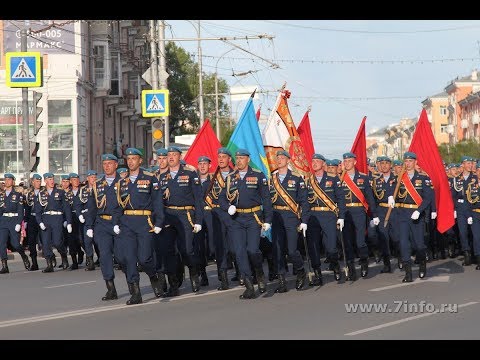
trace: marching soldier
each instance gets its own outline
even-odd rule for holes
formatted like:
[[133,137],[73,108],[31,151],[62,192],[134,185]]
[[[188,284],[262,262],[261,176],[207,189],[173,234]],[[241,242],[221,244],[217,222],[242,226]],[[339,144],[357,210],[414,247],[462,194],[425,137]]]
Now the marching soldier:
[[126,178],[128,174],[128,169],[124,168],[119,168],[118,170],[117,168],[117,173],[119,174],[122,179]]
[[[142,162],[142,154],[137,148],[128,148],[126,151],[129,174],[125,179],[121,179],[117,185],[117,199],[120,205],[124,209],[120,221],[120,226],[114,225],[114,231],[118,236],[119,261],[125,269],[128,286],[132,297],[125,303],[129,305],[143,303],[139,285],[139,273],[137,267],[137,261],[144,271],[149,277],[155,296],[160,297],[163,293],[163,287],[157,274],[153,257],[153,233],[159,234],[162,229],[164,217],[164,211],[162,201],[162,196],[158,180],[152,173],[139,169]],[[102,257],[102,250],[100,251]]]
[[472,176],[466,187],[465,195],[469,206],[470,215],[467,219],[467,223],[471,226],[473,241],[473,249],[476,260],[477,265],[475,270],[480,270],[480,184],[478,176],[476,174],[472,174]]
[[355,169],[356,159],[356,155],[350,152],[343,154],[344,174],[342,184],[347,209],[345,217],[345,243],[348,272],[348,278],[354,282],[357,278],[354,262],[354,254],[353,243],[355,240],[361,267],[361,276],[365,278],[368,274],[368,256],[369,254],[367,245],[365,241],[365,233],[367,216],[367,212],[370,210],[372,217],[373,224],[377,226],[380,222],[378,217],[371,187],[369,185],[369,180],[368,175],[361,173]]
[[[456,252],[456,248],[458,244],[458,238],[457,233],[458,235],[457,216],[454,210],[455,225],[451,228],[446,231],[442,236],[444,240],[447,244],[448,254],[449,258],[454,258],[457,256]],[[455,207],[456,191],[454,187],[455,184],[454,180],[458,175],[458,171],[459,165],[455,163],[450,163],[447,167],[447,173],[449,184],[453,202]]]
[[258,283],[258,288],[260,293],[266,292],[266,285],[262,263],[262,254],[259,248],[260,238],[260,230],[268,231],[271,227],[272,217],[272,204],[269,192],[269,184],[267,179],[261,171],[252,169],[248,164],[250,159],[250,152],[245,149],[237,149],[236,154],[237,169],[227,176],[226,186],[222,191],[220,197],[220,207],[232,217],[231,235],[235,248],[235,253],[241,274],[244,278],[246,290],[239,298],[244,299],[251,299],[255,297],[255,292],[252,280],[252,273],[249,262],[253,264]]
[[419,174],[415,169],[417,161],[415,152],[406,152],[404,155],[404,165],[406,170],[400,180],[398,177],[396,181],[401,181],[398,193],[395,199],[397,209],[396,210],[398,222],[398,233],[400,244],[400,251],[405,272],[405,276],[402,282],[412,282],[411,241],[414,245],[416,250],[416,258],[419,263],[419,278],[424,278],[426,275],[426,248],[424,240],[424,223],[425,211],[430,205],[434,198],[433,191],[431,187],[431,181],[428,176]]
[[[65,197],[69,206],[69,211],[72,215],[73,196],[74,197],[72,190],[71,192],[70,175],[68,174],[64,175],[61,175],[61,188],[65,193]],[[64,245],[67,250],[71,255],[71,251],[76,252],[75,247],[73,243],[73,224],[72,227],[72,233],[68,233],[66,228],[67,224],[66,215],[64,215],[63,228],[62,233],[63,231],[63,241]],[[68,259],[66,263],[63,262],[57,267],[67,269],[69,266]],[[72,245],[72,249],[70,248]],[[73,222],[73,215],[72,217]]]
[[294,273],[296,272],[296,289],[300,290],[304,287],[306,279],[306,272],[304,268],[304,263],[298,248],[298,231],[301,231],[306,237],[307,225],[310,216],[309,205],[307,201],[307,192],[304,179],[299,174],[291,171],[288,167],[290,155],[286,150],[281,150],[276,152],[276,158],[278,171],[272,174],[272,180],[270,186],[270,194],[273,206],[272,231],[272,239],[274,255],[276,258],[276,270],[279,280],[279,285],[275,291],[278,293],[288,292],[285,276],[285,258],[284,254],[287,253],[289,258],[293,265]]
[[70,173],[69,175],[71,186],[70,192],[71,194],[72,220],[72,232],[69,238],[69,252],[72,260],[72,264],[69,270],[78,270],[79,258],[81,258],[83,263],[83,255],[84,253],[81,248],[82,241],[81,240],[82,236],[83,228],[79,219],[81,213],[78,206],[80,193],[79,184],[80,186],[79,175],[76,173]]
[[66,249],[63,240],[63,228],[62,224],[64,215],[67,223],[66,226],[68,234],[72,232],[72,215],[70,206],[66,197],[65,191],[55,186],[53,173],[48,172],[43,175],[45,183],[45,188],[38,193],[38,201],[35,202],[35,210],[36,218],[40,228],[43,232],[41,236],[43,243],[43,253],[47,263],[47,267],[41,271],[45,273],[54,271],[53,262],[54,255],[51,247],[54,246],[60,254],[62,259],[62,264],[64,269],[68,268],[68,262]]
[[[120,206],[117,197],[118,182],[120,181],[121,177],[116,171],[118,164],[118,160],[116,156],[112,154],[102,154],[102,164],[104,176],[94,182],[91,190],[83,190],[88,194],[86,206],[88,211],[84,214],[85,220],[86,236],[91,242],[93,240],[98,244],[100,257],[100,266],[103,277],[106,283],[107,293],[102,299],[104,301],[114,300],[118,298],[114,282],[115,276],[113,266],[113,259],[114,255],[119,253],[119,248],[118,241],[116,236],[119,232],[120,218],[123,210]],[[87,254],[87,266],[86,270],[94,270],[95,266],[93,262],[93,251],[91,246],[86,248]],[[85,195],[82,194],[81,198],[82,202]]]
[[25,197],[25,202],[27,206],[25,208],[25,224],[27,236],[27,240],[31,259],[31,266],[28,271],[34,271],[38,270],[37,253],[37,245],[40,234],[41,234],[39,226],[35,217],[36,216],[34,206],[35,201],[38,201],[38,194],[41,189],[41,183],[42,177],[38,174],[33,174],[32,179],[32,185],[27,191]]
[[24,217],[24,202],[22,193],[15,191],[14,186],[15,179],[14,175],[10,173],[6,173],[4,176],[5,180],[5,189],[0,192],[0,254],[2,265],[2,269],[0,269],[0,274],[10,273],[7,262],[8,258],[7,253],[7,244],[9,239],[12,246],[21,256],[25,267],[28,271],[30,268],[30,262],[20,242],[20,236],[21,224]]
[[393,163],[393,172],[395,176],[397,176],[401,173],[403,164],[404,163],[400,160],[394,160]]

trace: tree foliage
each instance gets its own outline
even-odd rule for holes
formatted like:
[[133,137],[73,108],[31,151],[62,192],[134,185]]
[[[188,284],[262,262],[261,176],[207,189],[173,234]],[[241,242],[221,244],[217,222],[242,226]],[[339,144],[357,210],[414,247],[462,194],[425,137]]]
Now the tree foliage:
[[471,156],[475,158],[480,158],[480,143],[474,140],[470,139],[471,140],[461,141],[456,144],[457,145],[442,144],[438,147],[442,158],[446,163],[456,163],[460,162],[461,157],[465,155]]

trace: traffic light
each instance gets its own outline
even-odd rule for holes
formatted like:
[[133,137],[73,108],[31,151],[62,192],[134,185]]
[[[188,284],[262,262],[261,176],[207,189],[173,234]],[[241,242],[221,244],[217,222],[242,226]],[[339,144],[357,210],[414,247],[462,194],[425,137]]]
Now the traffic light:
[[163,127],[163,121],[160,119],[152,119],[151,129],[152,135],[152,146],[154,151],[158,150],[160,148],[164,147],[163,134],[164,134]]
[[37,135],[40,129],[43,125],[43,121],[38,121],[38,119],[43,110],[43,107],[38,106],[38,104],[43,95],[43,93],[38,93],[40,92],[33,91],[33,104],[34,124],[34,135]]
[[40,143],[38,142],[34,142],[30,141],[29,143],[30,149],[29,148],[31,156],[35,158],[33,165],[30,171],[31,172],[36,172],[39,164],[40,159],[38,155],[38,152]]

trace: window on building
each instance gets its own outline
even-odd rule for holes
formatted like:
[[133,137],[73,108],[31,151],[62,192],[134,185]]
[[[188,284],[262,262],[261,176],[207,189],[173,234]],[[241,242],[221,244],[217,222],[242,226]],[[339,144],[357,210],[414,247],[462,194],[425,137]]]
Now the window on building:
[[110,95],[117,96],[121,95],[120,94],[120,90],[119,71],[119,62],[120,60],[119,53],[115,52],[111,52],[111,78]]
[[442,124],[440,127],[440,131],[441,133],[445,133],[445,134],[449,132],[447,130],[448,124]]
[[56,174],[60,173],[62,174],[72,172],[73,142],[72,107],[72,100],[48,100],[48,124],[49,170]]
[[95,84],[100,88],[105,88],[105,60],[106,50],[105,45],[95,45],[93,53],[94,57],[94,66],[95,80]]
[[447,115],[447,107],[445,106],[440,106],[440,115],[445,116]]

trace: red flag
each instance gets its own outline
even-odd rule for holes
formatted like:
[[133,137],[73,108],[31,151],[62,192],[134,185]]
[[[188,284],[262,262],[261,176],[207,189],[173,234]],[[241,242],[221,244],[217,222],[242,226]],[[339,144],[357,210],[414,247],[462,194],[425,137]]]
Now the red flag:
[[214,132],[210,123],[209,119],[206,119],[203,125],[185,156],[184,155],[184,159],[186,163],[193,166],[197,169],[198,161],[199,156],[208,156],[211,160],[211,165],[210,172],[214,172],[217,167],[217,152],[221,145]]
[[258,109],[256,113],[256,117],[257,121],[259,120],[261,113],[261,104],[260,104]]
[[297,126],[297,131],[302,142],[307,160],[311,168],[311,162],[314,152],[315,154],[314,146],[312,138],[310,123],[309,116],[309,111],[307,111],[301,121],[298,127]]
[[448,180],[436,142],[428,120],[427,114],[425,109],[423,109],[413,135],[409,151],[414,152],[417,156],[418,165],[428,174],[431,179],[434,188],[437,213],[437,228],[440,233],[443,233],[452,227],[455,223],[454,216],[454,207]]
[[366,116],[364,116],[356,137],[351,149],[351,152],[356,155],[356,161],[357,161],[355,166],[358,171],[363,173],[368,174],[367,154],[366,147],[366,135],[365,128]]

